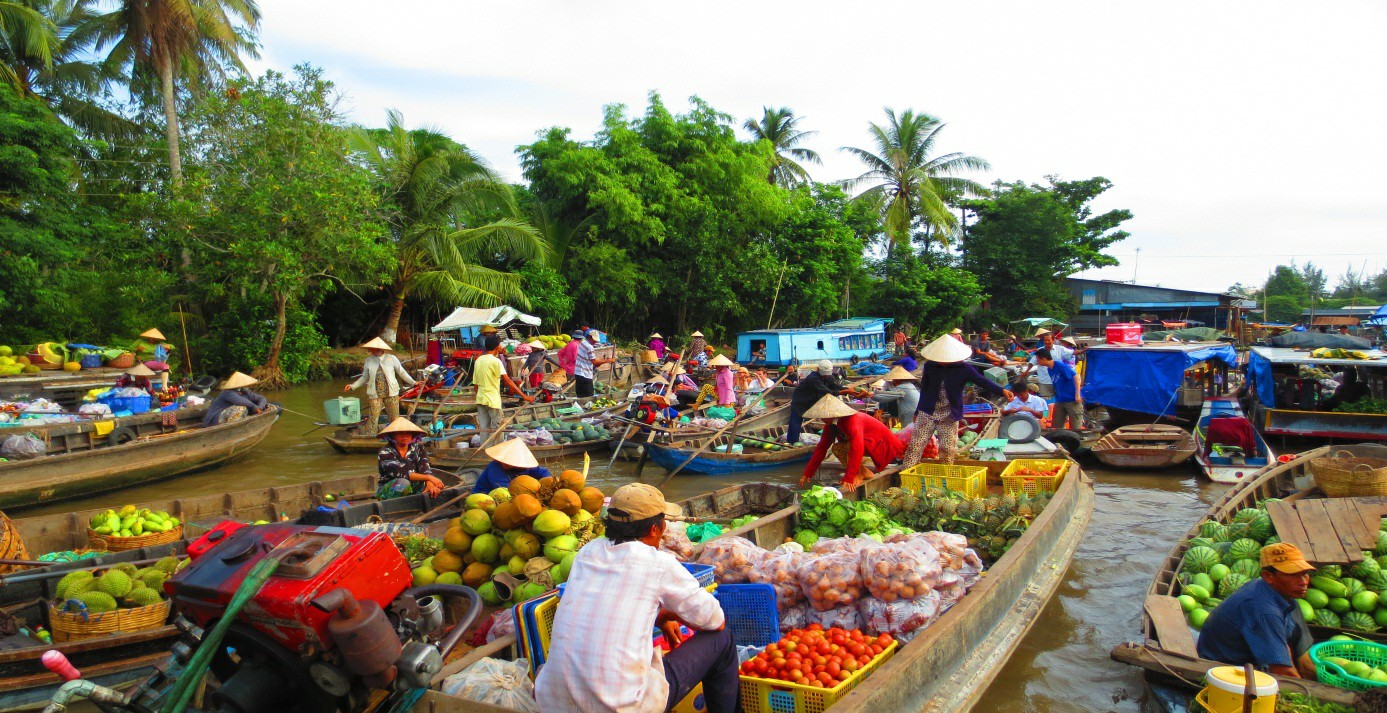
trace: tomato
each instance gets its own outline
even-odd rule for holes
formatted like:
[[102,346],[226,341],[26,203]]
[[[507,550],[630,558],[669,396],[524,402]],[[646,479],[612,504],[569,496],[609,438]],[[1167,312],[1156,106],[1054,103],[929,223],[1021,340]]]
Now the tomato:
[[808,685],[814,687],[821,688],[825,687],[823,683],[817,679],[815,679],[808,682]]
[[779,646],[773,643],[768,645],[765,650],[765,653],[772,657],[779,651]]
[[845,681],[851,676],[851,672],[847,670],[842,670],[834,677],[839,681]]
[[832,677],[836,677],[841,669],[841,662],[837,661],[831,661],[826,664],[824,672]]
[[850,658],[845,660],[842,666],[842,669],[847,672],[854,672],[860,668],[860,662],[855,658]]
[[852,643],[847,648],[848,653],[854,657],[862,656],[866,648],[860,643]]
[[798,669],[791,669],[789,672],[789,679],[793,681],[798,681],[803,678],[802,672]]
[[864,666],[871,662],[872,657],[864,654],[857,659],[860,665],[860,666]]
[[827,687],[831,687],[835,685],[836,678],[826,672],[818,673],[817,679],[823,683]]
[[817,631],[819,632],[824,631],[822,625],[818,623],[812,623],[806,628],[810,631]]
[[877,637],[877,644],[884,649],[890,646],[893,642],[893,638],[889,634],[883,633]]
[[787,663],[786,659],[777,657],[771,661],[771,667],[777,670],[783,670],[787,667]]
[[882,647],[876,644],[873,644],[868,647],[870,652],[874,656],[878,655],[883,651]]
[[798,647],[797,643],[793,640],[791,640],[786,643],[784,647],[785,651],[792,653],[795,652]]

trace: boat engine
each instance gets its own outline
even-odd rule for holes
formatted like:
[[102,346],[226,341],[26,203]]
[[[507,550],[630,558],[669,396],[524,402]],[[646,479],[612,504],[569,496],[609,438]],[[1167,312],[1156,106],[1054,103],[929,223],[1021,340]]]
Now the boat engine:
[[[284,523],[254,526],[225,521],[189,546],[190,563],[164,584],[177,612],[174,624],[185,634],[162,669],[128,696],[128,710],[160,710],[179,676],[201,674],[195,653],[210,637],[248,579],[247,590],[254,588],[256,567],[264,560],[277,560],[277,568],[247,600],[248,590],[239,593],[244,603],[206,663],[217,684],[204,707],[223,713],[254,713],[273,711],[308,713],[354,712],[378,707],[382,697],[397,697],[413,689],[426,688],[480,609],[480,600],[471,588],[451,585],[413,586],[409,564],[386,534],[333,527],[316,527]],[[444,597],[467,597],[469,605],[452,630],[444,637]]]

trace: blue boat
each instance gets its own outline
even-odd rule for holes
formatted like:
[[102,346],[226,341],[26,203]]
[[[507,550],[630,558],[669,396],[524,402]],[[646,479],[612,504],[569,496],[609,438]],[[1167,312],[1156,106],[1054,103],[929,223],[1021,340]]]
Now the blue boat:
[[[1205,400],[1194,433],[1197,448],[1195,458],[1203,473],[1213,482],[1224,483],[1238,483],[1274,463],[1275,455],[1246,417],[1237,399],[1232,397],[1216,397]],[[1245,430],[1253,443],[1255,452],[1249,453],[1245,449],[1227,450],[1208,443],[1210,421],[1216,418],[1225,419],[1238,419],[1246,425]]]
[[[1231,344],[1220,342],[1187,343],[1171,342],[1156,342],[1143,345],[1096,345],[1088,348],[1084,368],[1083,396],[1086,403],[1151,416],[1172,416],[1179,409],[1198,409],[1206,396],[1220,396],[1228,391],[1227,371],[1237,366],[1237,353]],[[1212,368],[1194,371],[1195,367],[1206,363]]]
[[[892,348],[885,329],[893,320],[889,318],[855,317],[825,323],[817,327],[761,330],[739,333],[737,339],[737,362],[742,364],[763,363],[769,366],[785,366],[791,363],[808,363],[826,359],[835,362],[848,362],[853,356],[863,359],[889,354]],[[764,350],[764,362],[754,359],[752,354]]]
[[[808,461],[814,450],[813,446],[799,446],[791,447],[778,444],[770,451],[763,447],[785,432],[785,425],[736,435],[724,434],[683,468],[680,473],[719,475],[772,469]],[[650,443],[645,445],[649,460],[668,472],[677,468],[701,445],[701,441],[688,441],[675,444]]]

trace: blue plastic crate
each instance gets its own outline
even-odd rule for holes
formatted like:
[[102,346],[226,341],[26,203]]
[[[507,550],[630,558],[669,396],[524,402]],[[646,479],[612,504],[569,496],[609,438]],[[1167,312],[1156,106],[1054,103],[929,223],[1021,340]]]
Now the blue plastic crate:
[[713,584],[715,580],[715,567],[711,565],[707,565],[691,563],[682,563],[684,567],[692,574],[700,585],[706,587]]
[[727,622],[733,632],[735,643],[740,646],[764,646],[781,639],[780,622],[775,589],[772,585],[761,583],[720,585],[714,593],[721,605]]
[[113,413],[126,411],[132,414],[139,414],[149,412],[151,405],[151,397],[147,394],[125,397],[111,395],[107,393],[97,397],[98,402],[108,405]]

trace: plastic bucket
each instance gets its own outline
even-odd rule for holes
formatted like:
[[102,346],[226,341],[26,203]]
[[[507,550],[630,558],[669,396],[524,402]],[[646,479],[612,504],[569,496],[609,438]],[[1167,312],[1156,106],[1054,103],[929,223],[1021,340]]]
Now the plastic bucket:
[[[1210,713],[1242,713],[1246,686],[1244,668],[1232,666],[1222,666],[1209,669],[1206,674],[1207,685],[1197,697]],[[1254,697],[1251,708],[1252,713],[1274,713],[1279,688],[1275,678],[1268,674],[1254,670]]]

